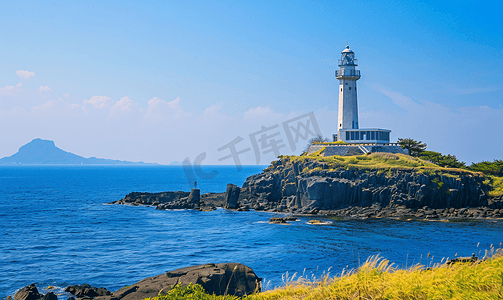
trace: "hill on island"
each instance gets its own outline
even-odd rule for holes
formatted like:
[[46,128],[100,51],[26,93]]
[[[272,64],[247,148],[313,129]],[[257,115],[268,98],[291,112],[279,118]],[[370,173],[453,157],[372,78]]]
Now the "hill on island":
[[98,158],[94,157],[86,158],[63,150],[55,146],[54,141],[48,140],[44,140],[37,138],[19,148],[18,152],[8,157],[0,158],[0,164],[73,164],[115,164],[146,164],[143,162],[135,162]]

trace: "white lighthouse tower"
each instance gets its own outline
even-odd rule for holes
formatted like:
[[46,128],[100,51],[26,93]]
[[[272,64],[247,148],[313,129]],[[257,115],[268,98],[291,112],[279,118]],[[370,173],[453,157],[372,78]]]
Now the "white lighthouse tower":
[[338,122],[337,126],[338,134],[334,135],[334,141],[343,141],[347,143],[360,144],[373,144],[378,143],[380,144],[389,143],[391,130],[375,128],[360,129],[359,125],[358,114],[357,87],[356,83],[361,77],[360,70],[356,70],[357,62],[355,58],[355,53],[347,46],[341,53],[341,58],[338,65],[340,69],[335,71],[335,76],[339,81],[339,91]]
[[408,150],[404,149],[397,143],[390,143],[390,136],[391,130],[379,128],[360,128],[358,113],[357,88],[356,82],[361,78],[360,70],[356,70],[357,62],[354,52],[347,45],[341,53],[341,58],[339,61],[339,69],[335,71],[335,76],[339,81],[338,89],[339,95],[337,133],[333,135],[333,143],[321,142],[311,144],[307,152],[307,155],[320,151],[319,155],[324,156],[331,156],[338,155],[343,156],[360,155],[379,152],[389,153],[408,154]]
[[361,75],[359,70],[356,70],[357,60],[353,51],[348,46],[342,51],[339,63],[340,70],[336,70],[335,76],[339,81],[339,101],[338,124],[338,129],[358,129],[358,116],[357,93],[357,88],[356,81],[360,79]]

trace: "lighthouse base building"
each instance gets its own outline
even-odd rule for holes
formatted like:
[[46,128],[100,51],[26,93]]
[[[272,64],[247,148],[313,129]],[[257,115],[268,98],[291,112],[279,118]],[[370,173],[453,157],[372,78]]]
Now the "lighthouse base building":
[[335,76],[339,81],[339,96],[337,134],[333,134],[333,142],[341,141],[345,143],[333,144],[314,144],[309,147],[308,154],[314,153],[324,148],[326,148],[322,155],[324,156],[341,155],[359,155],[371,152],[379,152],[408,154],[408,151],[395,143],[390,143],[390,136],[391,130],[376,128],[359,128],[358,119],[357,82],[361,77],[360,70],[356,70],[357,62],[354,52],[347,46],[341,53],[341,58],[338,65],[340,69],[335,71]]

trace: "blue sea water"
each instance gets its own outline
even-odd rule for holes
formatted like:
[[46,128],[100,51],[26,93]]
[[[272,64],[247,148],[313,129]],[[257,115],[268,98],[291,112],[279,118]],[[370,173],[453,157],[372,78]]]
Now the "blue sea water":
[[[485,249],[501,247],[503,221],[488,221],[467,223],[415,222],[383,220],[359,221],[334,221],[329,225],[309,225],[307,216],[287,226],[266,223],[274,214],[263,212],[238,212],[221,209],[210,212],[203,212],[187,210],[159,211],[152,207],[137,207],[105,204],[122,198],[131,191],[156,192],[171,190],[189,190],[182,168],[173,166],[1,166],[0,171],[0,297],[4,299],[22,287],[35,282],[40,287],[88,283],[94,286],[102,286],[113,291],[148,277],[181,267],[206,263],[237,262],[248,265],[261,277],[265,278],[263,283],[268,289],[281,285],[286,273],[318,277],[328,270],[334,275],[345,269],[357,268],[371,255],[380,255],[401,267],[407,267],[417,263],[427,265],[455,255],[466,256],[474,253],[483,256]],[[239,173],[235,167],[206,166],[205,171],[218,170],[219,174],[215,179],[197,182],[201,192],[224,192],[227,183],[242,184],[247,176],[260,172],[264,166],[245,166]]]

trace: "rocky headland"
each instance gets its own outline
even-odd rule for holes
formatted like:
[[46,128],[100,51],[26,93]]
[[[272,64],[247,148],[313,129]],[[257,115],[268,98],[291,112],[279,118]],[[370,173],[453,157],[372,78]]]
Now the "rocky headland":
[[159,209],[190,209],[209,210],[219,207],[240,210],[251,210],[288,213],[296,215],[314,214],[331,216],[342,219],[390,218],[399,219],[446,219],[457,220],[499,218],[503,218],[503,196],[490,196],[492,185],[482,174],[459,169],[442,168],[416,158],[399,154],[376,153],[350,158],[350,163],[339,161],[337,157],[321,158],[314,155],[302,157],[281,157],[261,173],[248,177],[242,187],[228,183],[226,192],[199,195],[199,189],[190,192],[132,193],[111,204],[151,205]]

